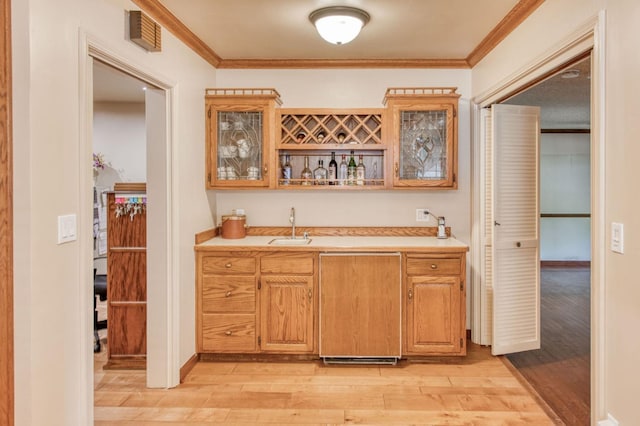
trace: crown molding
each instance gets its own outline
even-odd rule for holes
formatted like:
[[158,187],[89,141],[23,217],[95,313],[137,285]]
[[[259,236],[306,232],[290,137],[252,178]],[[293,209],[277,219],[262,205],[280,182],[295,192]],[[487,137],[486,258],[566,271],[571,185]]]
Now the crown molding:
[[223,59],[197,36],[158,0],[131,0],[139,7],[206,61],[216,68],[235,69],[290,69],[345,68],[471,68],[478,63],[534,11],[545,0],[520,0],[467,57],[463,59],[364,59]]
[[143,10],[196,53],[213,66],[216,67],[221,63],[222,59],[208,46],[158,0],[133,0],[131,1]]
[[470,68],[466,60],[462,59],[223,59],[217,68],[236,69],[306,69],[329,68]]
[[477,64],[516,28],[532,13],[545,1],[543,0],[520,0],[514,7],[487,35],[467,57],[466,60],[471,68]]

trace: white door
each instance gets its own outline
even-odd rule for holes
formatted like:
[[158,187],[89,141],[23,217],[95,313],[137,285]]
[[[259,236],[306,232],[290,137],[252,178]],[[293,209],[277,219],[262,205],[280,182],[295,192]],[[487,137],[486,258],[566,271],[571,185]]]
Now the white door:
[[486,240],[491,242],[488,271],[492,276],[490,280],[492,288],[492,354],[497,355],[540,348],[539,222],[539,118],[540,112],[538,107],[507,105],[500,104],[491,106],[491,143],[492,161],[488,162],[491,169],[489,190],[487,194],[490,198],[486,206],[489,210],[487,219],[493,224],[491,236]]

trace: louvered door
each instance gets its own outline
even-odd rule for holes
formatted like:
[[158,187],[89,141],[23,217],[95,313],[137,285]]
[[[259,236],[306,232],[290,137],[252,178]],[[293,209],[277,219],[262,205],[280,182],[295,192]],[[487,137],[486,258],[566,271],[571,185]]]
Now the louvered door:
[[481,165],[482,172],[480,185],[483,191],[481,199],[480,213],[482,226],[481,237],[481,281],[480,304],[481,319],[480,326],[480,338],[479,345],[491,345],[492,341],[493,297],[493,227],[494,227],[492,194],[493,180],[493,162],[492,113],[491,109],[482,109],[481,114],[481,132],[483,136],[480,152],[482,152]]
[[539,184],[539,107],[505,105],[494,105],[491,112],[493,144],[492,148],[493,156],[491,199],[493,225],[491,264],[493,295],[492,353],[496,355],[540,348],[539,240]]

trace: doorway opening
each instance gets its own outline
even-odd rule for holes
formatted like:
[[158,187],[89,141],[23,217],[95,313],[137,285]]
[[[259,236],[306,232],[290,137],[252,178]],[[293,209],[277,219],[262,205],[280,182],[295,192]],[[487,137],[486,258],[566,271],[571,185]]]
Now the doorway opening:
[[[102,62],[145,83],[148,89],[144,93],[144,117],[147,171],[146,176],[147,211],[146,218],[147,239],[146,264],[154,266],[146,268],[146,281],[155,284],[147,287],[146,328],[146,386],[152,388],[166,388],[176,386],[179,382],[178,340],[179,318],[177,307],[178,281],[174,275],[178,261],[177,250],[173,250],[174,220],[177,214],[177,207],[172,204],[172,196],[175,186],[173,171],[174,150],[172,129],[174,93],[173,85],[146,68],[113,52],[87,33],[81,33],[81,45],[85,55],[80,67],[80,93],[82,106],[80,110],[81,140],[79,157],[82,161],[79,197],[81,208],[79,227],[81,234],[79,252],[81,275],[88,284],[93,281],[93,190],[92,171],[90,163],[93,149],[93,72],[94,62]],[[93,408],[94,370],[94,349],[89,339],[93,340],[94,294],[92,286],[86,285],[80,315],[87,328],[87,346],[82,359],[85,382],[86,405],[84,404],[87,419],[91,420]]]
[[508,359],[562,420],[567,425],[589,424],[590,415],[591,315],[590,311],[591,293],[591,175],[591,116],[591,55],[565,65],[551,77],[506,100],[505,104],[539,106],[541,110],[540,165],[540,297],[541,349],[507,355]]
[[[99,60],[93,60],[93,122],[92,135],[93,157],[93,243],[94,297],[94,368],[145,368],[146,350],[146,237],[146,216],[147,146],[145,107],[145,94],[148,84]],[[136,203],[129,202],[135,195]]]

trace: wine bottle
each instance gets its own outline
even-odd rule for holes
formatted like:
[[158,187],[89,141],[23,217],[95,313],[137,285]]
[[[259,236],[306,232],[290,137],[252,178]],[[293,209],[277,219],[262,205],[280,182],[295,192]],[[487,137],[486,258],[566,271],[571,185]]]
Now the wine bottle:
[[292,168],[290,162],[290,155],[286,153],[285,158],[285,162],[282,168],[282,180],[283,178],[282,184],[284,185],[288,185],[290,184],[290,180],[292,176]]
[[347,181],[348,185],[355,185],[356,183],[356,174],[357,166],[354,157],[354,152],[355,151],[351,150],[350,161],[349,159],[347,174]]
[[311,181],[313,177],[311,169],[309,167],[309,157],[305,155],[304,160],[304,167],[301,173],[302,185],[311,185]]
[[348,166],[346,160],[346,155],[342,153],[342,157],[341,162],[339,166],[338,173],[338,185],[345,185],[347,180],[348,172]]
[[359,185],[365,185],[366,170],[365,166],[363,162],[363,154],[359,155],[359,160],[358,164],[356,168],[356,184]]
[[331,159],[328,166],[328,173],[329,185],[336,185],[337,173],[338,166],[336,161],[335,158],[335,152],[331,152]]

